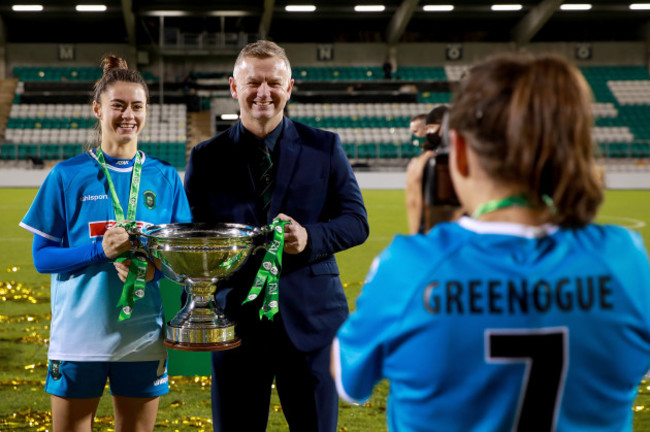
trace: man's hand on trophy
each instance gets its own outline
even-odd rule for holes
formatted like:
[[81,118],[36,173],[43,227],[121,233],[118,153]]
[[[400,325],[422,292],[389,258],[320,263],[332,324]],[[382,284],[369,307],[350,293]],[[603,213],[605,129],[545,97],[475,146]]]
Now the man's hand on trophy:
[[[117,270],[118,276],[122,282],[126,281],[130,268],[131,260],[126,260],[119,262],[115,262],[113,263],[116,270]],[[145,277],[146,283],[150,281],[154,278],[155,272],[155,264],[151,260],[147,259],[148,264],[147,268],[146,279]]]
[[106,257],[112,260],[116,258],[124,252],[131,250],[132,246],[129,235],[123,227],[113,227],[105,232],[103,237],[102,246]]
[[308,241],[308,234],[306,229],[291,217],[285,214],[281,213],[276,216],[276,217],[284,221],[289,221],[289,224],[285,225],[284,240],[284,252],[291,254],[298,254],[306,248]]

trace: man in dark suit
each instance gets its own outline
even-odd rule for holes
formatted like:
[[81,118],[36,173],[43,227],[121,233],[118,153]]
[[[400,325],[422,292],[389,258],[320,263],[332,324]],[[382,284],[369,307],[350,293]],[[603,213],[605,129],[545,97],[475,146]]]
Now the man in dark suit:
[[[270,320],[259,316],[263,295],[243,305],[263,257],[263,253],[253,254],[239,271],[218,286],[217,299],[224,303],[226,313],[236,324],[236,332],[243,342],[239,348],[212,353],[212,402],[214,430],[221,432],[254,432],[266,430],[272,385],[274,380],[290,430],[296,432],[335,432],[337,423],[338,397],[329,372],[329,351],[335,332],[348,315],[347,303],[339,277],[339,271],[333,254],[362,243],[367,238],[369,230],[365,208],[358,184],[337,135],[300,124],[284,116],[284,110],[293,86],[290,64],[283,49],[272,42],[258,41],[243,48],[236,61],[230,84],[231,95],[239,102],[241,119],[235,126],[193,148],[186,171],[185,185],[195,222],[235,222],[258,226],[266,225],[276,217],[292,222],[285,226],[285,246],[279,288],[279,312]],[[271,166],[260,167],[260,153],[270,155]]]

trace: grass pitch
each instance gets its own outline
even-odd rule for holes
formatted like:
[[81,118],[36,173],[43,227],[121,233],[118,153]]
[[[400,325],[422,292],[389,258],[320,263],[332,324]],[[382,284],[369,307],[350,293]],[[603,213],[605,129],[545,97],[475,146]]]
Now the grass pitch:
[[[0,188],[0,237],[2,244],[0,251],[0,401],[0,429],[19,431],[50,431],[49,396],[42,391],[47,367],[47,344],[50,314],[49,295],[49,275],[38,274],[34,268],[31,256],[31,234],[17,226],[28,209],[36,193],[34,188]],[[395,234],[407,232],[404,205],[404,193],[400,190],[368,190],[364,192],[371,230],[370,238],[361,246],[336,254],[351,309],[361,289],[362,282],[374,257],[387,246]],[[156,430],[185,431],[211,431],[209,377],[199,376],[170,376],[171,393],[161,399]],[[608,191],[597,222],[625,225],[640,232],[644,238],[646,246],[650,249],[650,191]],[[339,425],[340,432],[386,432],[385,418],[387,383],[382,381],[376,388],[370,402],[360,407],[341,403]],[[634,408],[634,431],[650,431],[650,381],[639,386],[639,393]],[[95,431],[113,431],[110,398],[107,391],[98,410]],[[278,398],[274,395],[271,405],[268,432],[288,431]],[[170,356],[170,372],[173,372],[175,357]]]

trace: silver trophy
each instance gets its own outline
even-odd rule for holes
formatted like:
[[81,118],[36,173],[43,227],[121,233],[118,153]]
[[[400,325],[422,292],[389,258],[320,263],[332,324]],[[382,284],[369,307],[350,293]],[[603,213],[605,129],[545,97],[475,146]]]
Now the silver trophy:
[[214,298],[217,281],[228,276],[240,268],[257,245],[255,239],[269,231],[269,227],[258,228],[234,223],[204,224],[178,223],[151,226],[138,232],[149,255],[160,262],[162,273],[169,279],[186,286],[188,297],[184,305],[172,320],[167,323],[165,345],[173,349],[191,351],[214,351],[231,349],[240,345],[241,341],[235,333],[235,324],[229,320]]

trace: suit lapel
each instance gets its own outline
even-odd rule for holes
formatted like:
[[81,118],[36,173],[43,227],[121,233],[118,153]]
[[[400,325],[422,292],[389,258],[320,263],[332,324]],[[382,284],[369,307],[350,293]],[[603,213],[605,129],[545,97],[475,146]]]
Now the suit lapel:
[[278,167],[276,174],[275,184],[269,211],[269,217],[273,217],[279,213],[293,175],[295,166],[302,149],[298,134],[293,123],[289,118],[285,117],[284,122],[284,127],[280,141],[278,143],[280,147]]
[[231,140],[234,145],[234,149],[238,155],[237,157],[243,158],[246,162],[247,169],[246,174],[242,173],[242,180],[247,178],[250,189],[254,194],[255,184],[255,180],[249,164],[248,159],[250,156],[248,149],[244,147],[247,145],[242,139],[243,139],[240,129],[240,122],[231,127],[229,131],[229,135]]
[[259,219],[257,208],[257,204],[254,198],[256,193],[255,188],[255,180],[251,171],[250,164],[250,151],[241,132],[240,125],[239,122],[230,128],[228,133],[231,143],[230,155],[233,159],[242,162],[233,164],[227,160],[224,162],[228,165],[224,170],[226,177],[222,180],[229,184],[234,183],[237,185],[230,188],[229,194],[238,194],[238,199],[239,205],[230,210],[232,220],[240,220],[241,216],[247,223],[258,226],[266,224],[266,221]]

